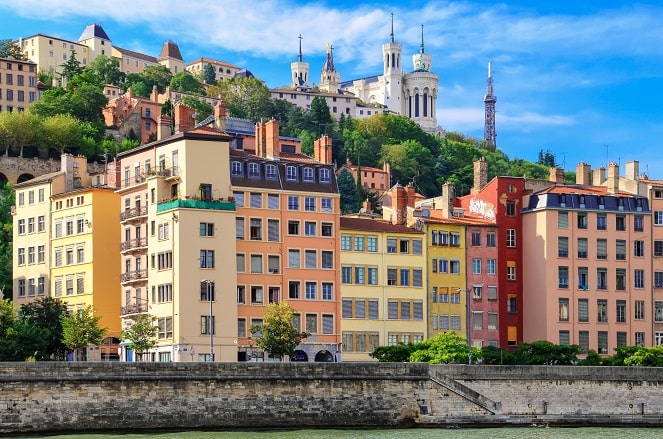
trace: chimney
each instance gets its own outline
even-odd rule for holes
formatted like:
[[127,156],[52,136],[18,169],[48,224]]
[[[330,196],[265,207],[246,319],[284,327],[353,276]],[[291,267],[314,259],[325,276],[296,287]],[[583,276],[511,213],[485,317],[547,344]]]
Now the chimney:
[[474,167],[474,185],[472,189],[472,193],[476,194],[480,192],[487,184],[487,177],[488,167],[487,163],[483,157],[473,163]]
[[591,168],[589,164],[580,161],[576,168],[576,184],[583,185],[587,186],[591,184]]
[[265,123],[261,121],[261,122],[256,123],[255,146],[256,151],[256,155],[260,157],[265,157]]
[[172,119],[168,116],[161,115],[159,119],[157,130],[157,139],[160,140],[172,136],[171,129],[171,125]]
[[564,170],[561,168],[555,167],[553,167],[549,169],[549,181],[555,183],[564,183],[565,181],[564,174]]
[[[332,164],[332,138],[324,134],[321,138],[314,141],[314,156],[315,160],[321,163],[326,164]],[[347,158],[346,163],[349,167],[351,164]]]
[[619,167],[617,163],[613,162],[609,164],[608,168],[607,189],[609,193],[617,193],[619,190]]
[[441,197],[442,201],[441,209],[443,218],[451,218],[453,215],[454,206],[453,208],[453,201],[455,196],[454,185],[446,181],[441,187],[442,191]]
[[153,85],[152,92],[151,90],[150,100],[153,102],[158,102],[158,97],[159,95],[158,90],[156,85]]
[[391,219],[392,224],[397,225],[401,225],[405,223],[406,215],[407,197],[407,193],[404,187],[397,183],[394,187],[392,193],[392,207],[393,211]]
[[174,110],[175,116],[175,132],[177,133],[185,131],[194,127],[196,122],[194,118],[195,110],[192,108],[184,104],[178,102],[175,106]]
[[600,186],[605,180],[605,175],[606,171],[604,167],[602,167],[592,171],[592,185],[595,186]]
[[386,174],[386,179],[385,188],[387,188],[391,187],[391,173],[390,164],[387,162],[386,161],[383,165],[383,170]]
[[280,148],[279,127],[279,123],[276,119],[272,119],[265,124],[265,147],[266,157],[271,159],[280,157]]
[[405,188],[407,196],[406,202],[406,206],[411,208],[415,208],[414,207],[416,196],[416,190],[415,186],[411,183],[409,183]]
[[217,104],[214,108],[214,127],[220,131],[225,132],[227,127],[226,122],[227,113],[226,108],[222,100],[219,100]]
[[625,170],[625,176],[627,180],[631,181],[635,181],[639,180],[639,162],[636,160],[632,160],[634,161],[630,161],[625,164],[626,169]]

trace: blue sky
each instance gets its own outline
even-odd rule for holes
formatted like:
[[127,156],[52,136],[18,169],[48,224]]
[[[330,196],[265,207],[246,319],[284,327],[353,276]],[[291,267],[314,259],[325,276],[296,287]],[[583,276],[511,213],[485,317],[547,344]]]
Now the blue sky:
[[[248,69],[272,88],[289,84],[290,63],[296,59],[301,33],[304,57],[311,65],[311,80],[318,82],[327,42],[333,43],[336,66],[345,80],[381,73],[381,44],[389,38],[392,12],[395,20],[395,39],[403,44],[404,61],[419,50],[421,25],[425,28],[425,48],[433,57],[433,71],[439,74],[438,123],[445,129],[483,138],[483,96],[486,87],[487,61],[492,61],[497,110],[497,146],[511,157],[536,161],[539,149],[549,149],[567,170],[573,170],[581,160],[597,167],[609,162],[623,163],[639,159],[641,172],[647,172],[651,178],[663,179],[663,35],[663,4],[652,0],[640,2],[613,1],[519,0],[505,2],[424,0],[381,3],[359,0],[228,0],[183,2],[172,0],[0,0],[0,38],[16,38],[42,33],[76,41],[88,23],[101,23],[115,46],[157,56],[165,40],[176,41],[186,62],[202,56],[222,60]],[[412,66],[403,62],[404,69],[410,71]]]

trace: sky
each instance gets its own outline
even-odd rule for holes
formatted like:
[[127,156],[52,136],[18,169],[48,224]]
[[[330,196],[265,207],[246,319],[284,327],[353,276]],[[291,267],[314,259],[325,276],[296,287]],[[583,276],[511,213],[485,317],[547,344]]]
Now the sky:
[[579,162],[589,163],[594,168],[617,162],[623,176],[625,162],[639,160],[641,173],[663,180],[663,5],[660,1],[562,0],[457,1],[449,0],[404,0],[379,3],[365,0],[199,0],[191,2],[178,0],[0,0],[0,39],[26,37],[39,33],[77,41],[87,24],[98,23],[104,28],[113,45],[157,57],[165,40],[177,42],[186,63],[205,56],[248,69],[270,87],[289,86],[290,63],[297,59],[300,33],[304,60],[310,63],[310,82],[318,83],[327,43],[333,44],[335,65],[343,81],[382,73],[381,45],[389,39],[393,13],[395,40],[403,45],[403,70],[412,71],[411,56],[419,51],[423,24],[425,51],[432,55],[432,71],[440,75],[437,104],[438,124],[444,129],[483,139],[484,109],[488,61],[492,61],[496,114],[497,147],[510,157],[536,161],[540,150],[553,152],[560,167],[573,171]]

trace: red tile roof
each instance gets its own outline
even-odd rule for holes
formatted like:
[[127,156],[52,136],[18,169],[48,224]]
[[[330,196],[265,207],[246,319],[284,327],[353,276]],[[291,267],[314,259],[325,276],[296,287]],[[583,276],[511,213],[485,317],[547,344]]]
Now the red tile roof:
[[340,228],[347,230],[356,230],[375,231],[399,233],[424,233],[403,225],[395,225],[382,219],[370,217],[352,217],[342,216],[340,219]]

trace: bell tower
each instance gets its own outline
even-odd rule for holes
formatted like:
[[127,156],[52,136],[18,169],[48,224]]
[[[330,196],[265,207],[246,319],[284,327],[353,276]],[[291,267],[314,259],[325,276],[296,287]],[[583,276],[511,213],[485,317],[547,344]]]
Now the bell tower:
[[291,63],[291,68],[292,76],[291,87],[296,88],[308,88],[309,63],[303,62],[302,49],[302,40],[303,38],[300,33],[299,37],[299,50],[298,61]]
[[394,17],[392,12],[391,17],[391,27],[390,40],[382,45],[383,58],[384,68],[383,66],[384,84],[384,104],[392,111],[398,114],[403,114],[402,70],[401,65],[402,45],[394,40]]

